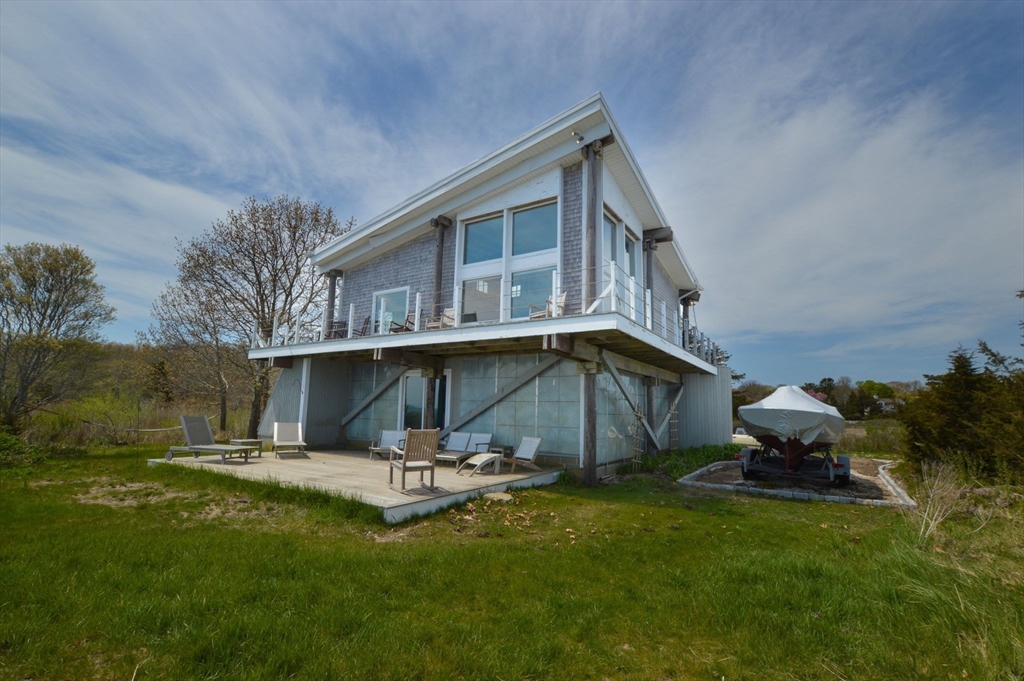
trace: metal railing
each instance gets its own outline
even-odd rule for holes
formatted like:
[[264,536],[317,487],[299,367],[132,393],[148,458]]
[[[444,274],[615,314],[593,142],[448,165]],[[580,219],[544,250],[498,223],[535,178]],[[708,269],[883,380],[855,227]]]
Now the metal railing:
[[[711,364],[718,364],[719,347],[681,315],[679,299],[667,300],[654,294],[613,261],[597,268],[568,271],[547,268],[511,274],[465,278],[458,288],[441,290],[436,297],[433,291],[409,291],[403,317],[388,308],[388,300],[383,296],[349,303],[346,307],[337,309],[332,321],[325,307],[319,318],[296,321],[285,316],[275,321],[268,340],[261,338],[258,329],[254,329],[253,347],[271,347],[399,333],[416,333],[447,329],[530,322],[541,319],[574,318],[598,314],[615,313],[648,330],[666,341]],[[595,296],[586,306],[587,290],[593,280]]]

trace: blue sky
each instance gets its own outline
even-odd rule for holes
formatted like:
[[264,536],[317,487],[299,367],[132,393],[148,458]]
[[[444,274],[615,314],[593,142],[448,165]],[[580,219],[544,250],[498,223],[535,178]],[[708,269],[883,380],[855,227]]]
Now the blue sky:
[[317,200],[364,221],[599,90],[603,92],[706,291],[696,313],[699,327],[731,351],[735,368],[765,383],[797,383],[848,374],[856,380],[908,380],[943,371],[948,351],[983,338],[1005,353],[1020,355],[1018,324],[1024,310],[1013,292],[1024,287],[1024,3],[471,3],[19,3],[0,3],[0,230],[2,243],[75,242],[93,259],[119,319],[105,333],[126,343],[149,324],[149,304],[175,275],[175,241],[197,235],[247,196],[290,194]]

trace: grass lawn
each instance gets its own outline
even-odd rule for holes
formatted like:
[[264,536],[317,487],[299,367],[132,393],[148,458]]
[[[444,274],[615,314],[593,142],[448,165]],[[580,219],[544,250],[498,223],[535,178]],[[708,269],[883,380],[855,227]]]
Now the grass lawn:
[[543,679],[1019,679],[1024,677],[1024,522],[1020,503],[999,513],[979,531],[972,516],[950,519],[936,542],[917,548],[908,523],[896,510],[705,494],[648,476],[595,490],[559,485],[516,493],[514,503],[481,502],[392,528],[380,523],[374,510],[354,502],[177,467],[144,465],[160,448],[109,449],[0,470],[0,677],[11,679]]

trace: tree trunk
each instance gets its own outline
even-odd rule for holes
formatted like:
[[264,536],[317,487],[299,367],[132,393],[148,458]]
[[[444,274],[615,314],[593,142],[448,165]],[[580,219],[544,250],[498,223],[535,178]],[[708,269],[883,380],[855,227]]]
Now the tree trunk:
[[226,432],[227,402],[228,384],[222,373],[220,376],[219,396],[220,400],[220,422],[219,427],[221,432]]
[[249,424],[246,437],[252,439],[257,438],[258,428],[267,399],[267,395],[269,386],[268,373],[269,369],[267,360],[256,360],[257,364],[257,374],[254,381],[253,397],[251,406]]

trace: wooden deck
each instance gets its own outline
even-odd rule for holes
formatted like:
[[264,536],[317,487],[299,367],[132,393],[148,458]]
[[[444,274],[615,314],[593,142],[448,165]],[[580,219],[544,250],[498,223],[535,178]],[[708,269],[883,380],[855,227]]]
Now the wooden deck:
[[[386,522],[397,523],[418,515],[424,515],[474,498],[486,493],[553,483],[561,471],[552,469],[539,472],[518,467],[513,475],[506,464],[498,475],[490,467],[470,477],[469,473],[456,474],[453,465],[439,464],[436,468],[434,491],[421,486],[418,474],[408,473],[406,477],[407,490],[402,492],[397,470],[394,488],[388,485],[388,461],[375,458],[371,461],[366,450],[355,451],[311,451],[303,455],[291,454],[279,459],[267,451],[260,457],[250,456],[248,462],[240,458],[232,458],[221,464],[220,456],[179,456],[172,459],[171,464],[191,467],[258,481],[272,480],[285,485],[314,488],[330,493],[357,499],[382,509]],[[151,459],[149,465],[168,463],[163,459]],[[429,484],[429,472],[425,477],[425,484]]]

